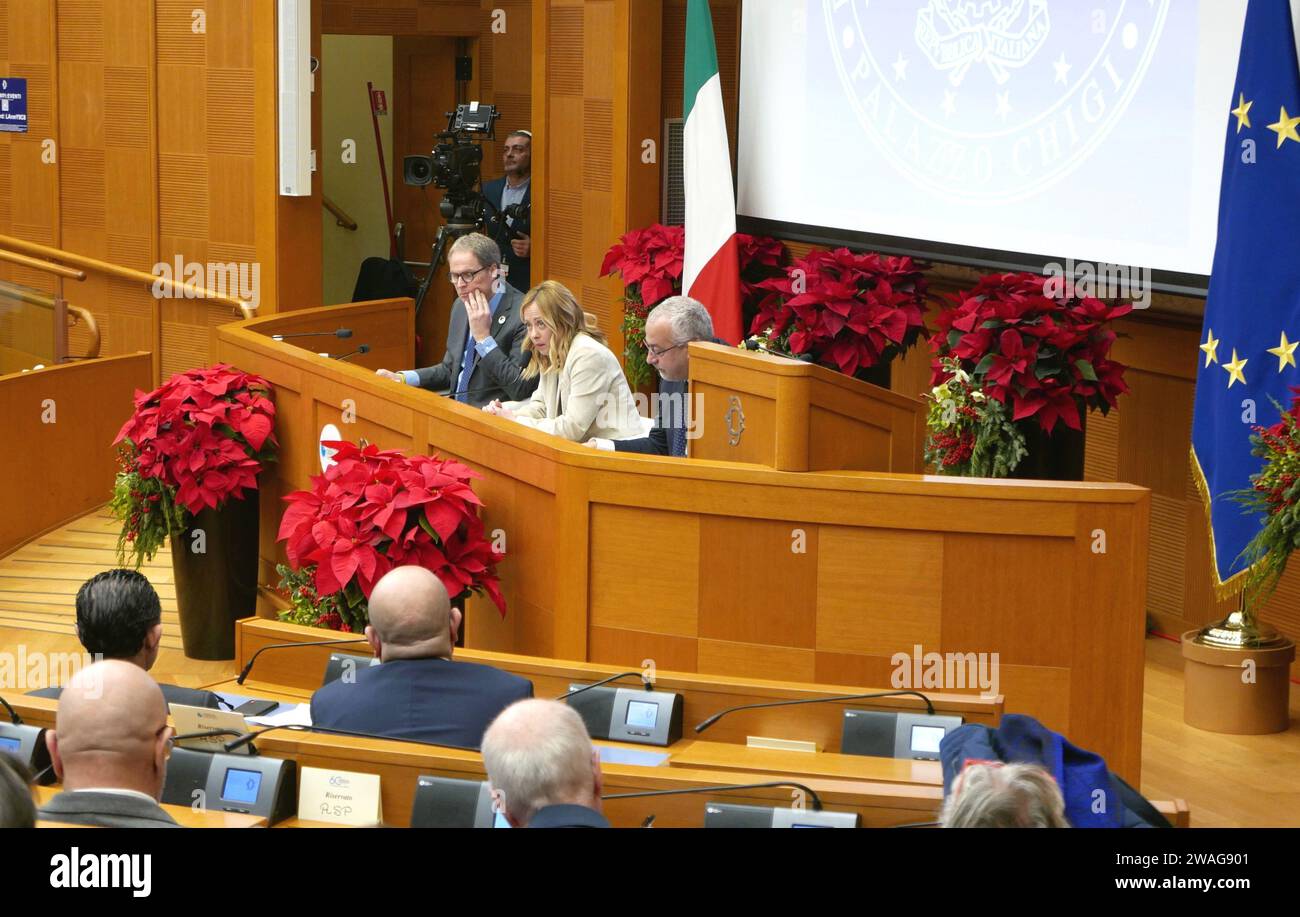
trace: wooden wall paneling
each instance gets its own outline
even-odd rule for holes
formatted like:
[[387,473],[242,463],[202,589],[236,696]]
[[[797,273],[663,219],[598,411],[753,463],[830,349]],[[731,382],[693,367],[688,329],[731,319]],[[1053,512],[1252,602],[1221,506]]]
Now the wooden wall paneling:
[[[402,182],[402,161],[406,155],[428,155],[436,142],[436,134],[446,129],[445,112],[455,109],[456,95],[454,76],[455,38],[401,35],[395,38],[392,113],[394,120],[394,150],[388,151],[394,194],[394,219],[406,225],[406,256],[412,261],[428,262],[438,230],[445,222],[438,209],[445,193],[431,186],[417,189]],[[446,351],[448,324],[455,293],[447,279],[447,268],[444,259],[417,320],[418,350],[414,365],[425,366],[440,362]],[[372,135],[357,139],[360,144],[374,144]],[[411,367],[409,356],[401,368]],[[387,252],[375,252],[375,256],[386,256]]]
[[658,85],[662,22],[660,5],[646,0],[598,0],[582,4],[567,0],[551,0],[533,7],[534,118],[547,129],[545,138],[534,138],[534,170],[544,191],[540,201],[534,188],[535,261],[542,266],[534,274],[554,278],[571,288],[609,336],[610,349],[622,353],[620,289],[616,281],[598,277],[604,253],[624,232],[656,221],[658,210],[657,165],[641,163],[642,140],[659,142],[660,92]]
[[414,34],[429,35],[472,35],[478,31],[480,19],[480,0],[383,0],[379,3],[362,0],[324,0],[320,20],[326,34],[361,34],[384,35]]
[[[0,20],[4,30],[0,53],[5,75],[28,79],[28,133],[0,133],[0,224],[8,234],[49,245],[57,244],[59,237],[59,169],[56,160],[44,161],[45,143],[58,144],[58,107],[57,28],[52,0],[13,0],[0,7]],[[49,362],[53,344],[53,323],[49,312],[6,301],[0,323],[0,346],[6,347],[6,365],[29,367],[39,362]],[[46,273],[7,264],[0,265],[0,278],[48,293],[58,292],[60,281]],[[49,154],[56,156],[59,149],[54,145]]]

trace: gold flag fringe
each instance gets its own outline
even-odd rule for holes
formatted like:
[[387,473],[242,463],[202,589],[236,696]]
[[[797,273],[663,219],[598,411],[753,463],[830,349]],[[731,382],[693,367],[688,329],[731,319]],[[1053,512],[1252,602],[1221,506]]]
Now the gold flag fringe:
[[1215,540],[1211,517],[1211,505],[1212,499],[1208,485],[1196,454],[1195,447],[1191,446],[1189,452],[1193,475],[1193,481],[1203,506],[1208,534],[1211,557],[1211,577],[1213,589],[1217,600],[1225,601],[1239,596],[1245,585],[1246,578],[1252,568],[1240,571],[1224,582],[1219,579]]

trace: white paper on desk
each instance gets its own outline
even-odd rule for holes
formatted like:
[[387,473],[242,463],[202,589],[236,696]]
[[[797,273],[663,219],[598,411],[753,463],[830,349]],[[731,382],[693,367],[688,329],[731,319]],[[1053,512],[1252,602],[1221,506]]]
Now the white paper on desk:
[[287,706],[283,705],[273,713],[263,716],[246,718],[249,724],[264,726],[287,726],[292,725],[311,726],[310,704],[306,703]]

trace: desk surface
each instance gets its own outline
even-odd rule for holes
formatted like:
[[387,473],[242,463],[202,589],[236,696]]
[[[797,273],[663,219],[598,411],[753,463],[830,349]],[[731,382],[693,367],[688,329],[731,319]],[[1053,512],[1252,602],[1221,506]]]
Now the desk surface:
[[[266,827],[267,822],[264,817],[235,813],[217,812],[206,810],[195,810],[189,807],[163,804],[161,807],[182,827],[195,828],[249,828]],[[38,807],[43,806],[62,791],[61,786],[40,786],[33,788]],[[44,827],[80,827],[56,822],[43,821],[37,826]]]

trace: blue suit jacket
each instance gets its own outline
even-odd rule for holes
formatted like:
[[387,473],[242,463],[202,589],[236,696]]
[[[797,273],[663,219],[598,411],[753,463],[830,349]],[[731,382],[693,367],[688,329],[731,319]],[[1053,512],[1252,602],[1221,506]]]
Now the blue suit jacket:
[[377,666],[357,668],[354,682],[336,680],[317,689],[310,702],[313,725],[467,748],[477,749],[488,726],[502,710],[516,701],[533,697],[533,684],[526,679],[480,664],[430,658],[389,661]]

